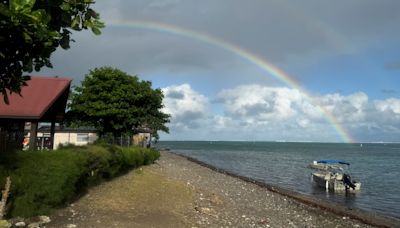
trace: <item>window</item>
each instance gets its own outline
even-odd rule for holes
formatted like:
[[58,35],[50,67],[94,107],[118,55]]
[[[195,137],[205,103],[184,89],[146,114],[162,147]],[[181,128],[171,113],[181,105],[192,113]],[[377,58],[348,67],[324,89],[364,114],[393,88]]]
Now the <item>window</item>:
[[87,142],[85,143],[89,142],[89,134],[87,133],[78,133],[77,136],[77,142]]

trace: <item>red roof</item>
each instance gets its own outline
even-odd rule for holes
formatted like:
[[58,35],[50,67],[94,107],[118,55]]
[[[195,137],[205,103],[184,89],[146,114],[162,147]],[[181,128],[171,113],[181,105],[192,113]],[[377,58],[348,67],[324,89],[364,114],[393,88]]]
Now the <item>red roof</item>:
[[[68,93],[71,81],[71,79],[67,78],[41,77],[31,77],[31,80],[27,81],[27,86],[22,87],[21,96],[15,93],[9,94],[9,105],[4,103],[2,94],[0,94],[0,118],[36,119],[40,119],[56,102],[64,102],[61,106],[65,108],[66,98],[65,93]],[[56,101],[61,97],[63,97],[61,101]]]

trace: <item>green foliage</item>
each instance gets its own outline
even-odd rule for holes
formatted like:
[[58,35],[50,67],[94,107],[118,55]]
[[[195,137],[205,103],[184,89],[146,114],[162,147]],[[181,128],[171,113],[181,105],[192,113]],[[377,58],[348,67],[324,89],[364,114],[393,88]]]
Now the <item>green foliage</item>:
[[96,146],[92,146],[88,153],[89,156],[87,162],[87,166],[90,170],[89,181],[88,180],[89,185],[94,184],[103,179],[107,179],[115,176],[122,171],[122,167],[123,167],[125,163],[122,154],[121,149],[114,146],[108,146],[106,147],[102,146],[98,146],[94,145]]
[[152,84],[148,81],[142,81],[136,76],[131,76],[124,72],[110,67],[92,69],[85,78],[80,87],[76,87],[69,106],[70,110],[67,114],[67,117],[72,124],[76,126],[95,126],[101,136],[111,133],[115,136],[120,136],[124,134],[134,134],[136,129],[145,127],[151,129],[156,137],[158,129],[168,133],[168,128],[164,125],[169,122],[169,116],[161,111],[163,107],[162,101],[164,96],[160,89],[152,89]]
[[15,168],[11,169],[0,165],[0,186],[4,186],[5,178],[9,175],[11,175],[12,184],[10,197],[11,207],[8,215],[12,217],[19,216],[27,217],[37,215],[48,214],[50,210],[61,206],[75,197],[89,186],[98,183],[102,180],[114,177],[128,170],[142,165],[151,163],[160,156],[159,152],[154,150],[134,147],[129,148],[125,148],[114,146],[107,146],[94,145],[80,147],[72,146],[68,146],[55,151],[49,151],[37,152],[29,151],[19,152]]
[[51,1],[45,0],[4,0],[0,2],[0,91],[4,96],[4,101],[8,104],[7,91],[12,92],[20,93],[21,87],[27,84],[25,82],[31,78],[28,76],[23,76],[24,71],[29,73],[34,70],[39,71],[43,66],[52,67],[50,60],[50,56],[59,45],[64,49],[68,49],[71,41],[74,41],[70,37],[72,29],[78,31],[85,29],[91,29],[94,34],[100,34],[100,30],[105,25],[99,20],[99,16],[94,10],[90,8],[94,1],[92,0],[55,0]]
[[38,215],[48,213],[50,209],[55,207],[73,197],[76,193],[75,183],[77,183],[81,175],[86,172],[85,161],[86,155],[71,151],[60,151],[50,152],[23,152],[17,165],[19,167],[11,174],[12,182],[12,195],[15,196],[11,213],[11,215],[25,216],[29,216],[33,213]]

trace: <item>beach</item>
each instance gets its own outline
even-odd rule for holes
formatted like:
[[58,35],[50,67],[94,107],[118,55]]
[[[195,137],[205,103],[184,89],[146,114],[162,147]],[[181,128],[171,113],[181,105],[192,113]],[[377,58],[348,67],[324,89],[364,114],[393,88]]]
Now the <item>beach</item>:
[[257,183],[229,175],[170,152],[162,151],[160,159],[154,164],[134,170],[122,176],[92,188],[82,197],[65,208],[56,211],[50,216],[52,221],[45,227],[372,227],[376,226],[387,227],[395,227],[400,225],[389,220],[360,212],[346,211],[346,208],[326,205],[326,203],[300,196],[293,193]]

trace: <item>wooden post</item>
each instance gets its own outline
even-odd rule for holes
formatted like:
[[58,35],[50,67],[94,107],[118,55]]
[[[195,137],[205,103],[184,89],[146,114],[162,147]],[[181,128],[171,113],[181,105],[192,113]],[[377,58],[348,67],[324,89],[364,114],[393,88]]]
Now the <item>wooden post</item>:
[[32,122],[31,123],[30,134],[29,149],[32,150],[37,150],[36,144],[37,138],[37,136],[38,122],[36,121]]
[[50,150],[53,150],[54,148],[54,143],[55,137],[54,139],[55,133],[55,122],[54,119],[51,123],[50,133],[51,141],[51,146]]
[[11,179],[9,175],[6,179],[5,188],[2,192],[2,195],[0,203],[0,219],[3,219],[6,213],[6,205],[10,190],[11,186]]

